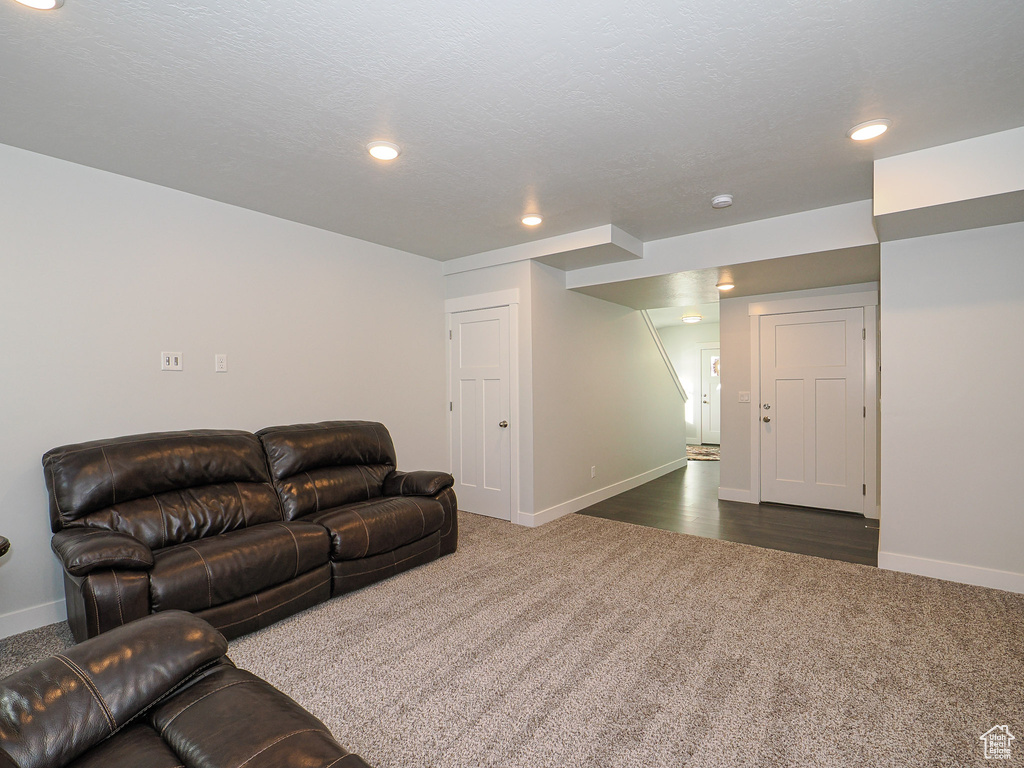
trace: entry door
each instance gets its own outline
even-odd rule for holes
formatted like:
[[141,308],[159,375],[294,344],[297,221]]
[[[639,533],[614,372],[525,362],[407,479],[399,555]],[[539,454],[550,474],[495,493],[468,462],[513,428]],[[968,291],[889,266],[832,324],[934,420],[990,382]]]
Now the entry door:
[[459,509],[511,521],[511,482],[509,406],[509,308],[505,306],[452,314],[451,354],[452,466]]
[[702,395],[701,414],[701,444],[720,444],[721,433],[720,416],[720,396],[721,392],[720,373],[720,349],[701,349],[701,391]]
[[864,512],[864,309],[857,308],[763,316],[760,320],[761,402],[759,412],[761,437],[761,500],[853,512]]

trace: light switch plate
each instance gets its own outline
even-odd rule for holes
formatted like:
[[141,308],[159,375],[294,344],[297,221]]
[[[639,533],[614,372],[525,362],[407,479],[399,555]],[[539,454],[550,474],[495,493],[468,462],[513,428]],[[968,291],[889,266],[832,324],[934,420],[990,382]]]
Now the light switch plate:
[[749,391],[740,391],[739,394],[739,403],[747,403],[751,402],[751,396]]
[[182,360],[182,352],[161,352],[161,371],[183,371]]

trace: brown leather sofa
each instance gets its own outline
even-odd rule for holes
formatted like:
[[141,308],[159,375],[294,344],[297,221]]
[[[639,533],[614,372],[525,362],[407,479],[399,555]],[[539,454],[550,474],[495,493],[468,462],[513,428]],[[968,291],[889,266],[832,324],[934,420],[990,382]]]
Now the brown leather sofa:
[[0,681],[0,765],[22,768],[230,768],[276,768],[301,765],[310,768],[368,768],[364,760],[340,747],[324,724],[266,681],[236,667],[226,656],[227,640],[207,623],[188,613],[172,611],[134,621],[64,651]]
[[455,550],[457,543],[456,501],[451,474],[440,472],[397,472],[394,446],[386,427],[375,422],[336,421],[268,428],[256,435],[240,431],[203,430],[136,435],[54,448],[43,456],[44,477],[48,489],[53,549],[63,564],[69,625],[78,641],[152,613],[175,609],[196,613],[230,638],[248,633],[338,594],[367,585]]

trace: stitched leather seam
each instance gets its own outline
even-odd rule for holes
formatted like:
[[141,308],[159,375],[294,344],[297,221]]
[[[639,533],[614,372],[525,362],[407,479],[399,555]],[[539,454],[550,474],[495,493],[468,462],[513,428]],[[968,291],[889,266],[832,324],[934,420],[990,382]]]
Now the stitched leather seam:
[[351,755],[347,754],[338,758],[325,766],[324,768],[331,768],[336,765],[341,761],[345,759]]
[[236,480],[233,484],[238,495],[241,506],[242,513],[243,517],[243,524],[246,528],[249,526],[244,499],[241,490],[237,481]]
[[208,589],[209,607],[213,608],[212,595],[212,583],[213,579],[212,572],[207,562],[200,552],[195,547],[190,545],[186,545],[187,548],[192,550],[199,558],[203,564],[208,577]]
[[161,503],[158,496],[154,495],[153,498],[156,502],[161,516],[163,537],[162,547],[166,547],[168,544],[169,536],[167,526],[167,516]]
[[221,624],[217,626],[219,630],[259,618],[275,609],[288,604],[330,583],[331,579],[329,576],[326,580],[317,584],[301,593],[279,603],[273,605],[263,611],[259,611],[255,616],[233,622],[226,624]]
[[323,730],[310,728],[295,731],[280,737],[252,755],[246,760],[239,764],[237,768],[241,768],[261,754],[277,744],[293,736],[304,733],[311,732],[323,733]]
[[162,737],[172,723],[182,714],[194,705],[214,694],[233,686],[245,684],[255,684],[257,680],[237,680],[228,683],[204,694],[188,704],[170,718],[160,731]]
[[347,574],[342,578],[348,578],[356,576],[361,576],[381,571],[393,567],[395,567],[403,563],[420,556],[431,549],[439,549],[439,543],[428,548],[400,560],[395,561],[391,564],[374,569]]
[[275,525],[285,529],[287,533],[291,536],[295,550],[295,556],[296,556],[294,573],[292,579],[296,578],[299,574],[300,551],[296,536],[293,531],[282,523],[275,523]]
[[103,457],[109,473],[111,482],[111,490],[112,496],[111,505],[116,504],[116,489],[113,472],[108,459],[105,453],[105,449],[101,446],[100,450]]
[[117,726],[112,714],[109,708],[91,679],[70,659],[62,654],[57,654],[56,658],[61,661],[79,677],[96,700],[100,705],[106,717],[112,733],[116,730]]
[[[95,588],[90,579],[88,590],[91,598],[92,598],[95,620],[95,627],[97,636],[100,633],[98,604],[95,592]],[[88,616],[87,618],[87,631],[88,629]]]
[[61,520],[61,527],[64,528],[64,513],[61,508],[56,488],[56,483],[52,465],[52,463],[47,467],[50,473],[50,487],[54,489],[53,494],[54,502]]
[[361,478],[364,482],[364,487],[366,491],[366,496],[368,501],[370,498],[370,491],[367,479],[365,474],[363,465],[355,465],[360,474]]
[[121,626],[125,624],[122,608],[120,587],[117,577],[116,571],[111,571],[112,576],[114,581],[115,591],[120,622]]
[[370,533],[363,517],[359,514],[358,510],[354,509],[351,511],[355,514],[362,524],[366,535],[366,546],[360,558],[365,557],[368,552],[370,544]]
[[312,478],[307,471],[303,472],[309,481],[314,491],[316,506],[315,511],[317,514],[320,510],[320,501],[318,492],[315,481]]
[[413,503],[416,507],[421,517],[421,539],[426,535],[426,527],[425,516],[418,502],[415,498],[410,497],[408,500]]

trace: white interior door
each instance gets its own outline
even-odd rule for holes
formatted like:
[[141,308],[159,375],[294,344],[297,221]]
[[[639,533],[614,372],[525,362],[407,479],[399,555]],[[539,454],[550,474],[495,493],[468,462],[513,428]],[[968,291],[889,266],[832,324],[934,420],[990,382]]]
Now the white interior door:
[[720,408],[721,381],[720,376],[720,350],[717,348],[701,349],[701,444],[720,444],[721,437]]
[[762,316],[760,322],[761,403],[759,411],[761,438],[761,500],[853,512],[864,512],[864,309],[856,308]]
[[510,353],[509,338],[509,308],[505,306],[452,314],[451,353],[452,466],[459,509],[511,521],[511,482],[509,404]]

